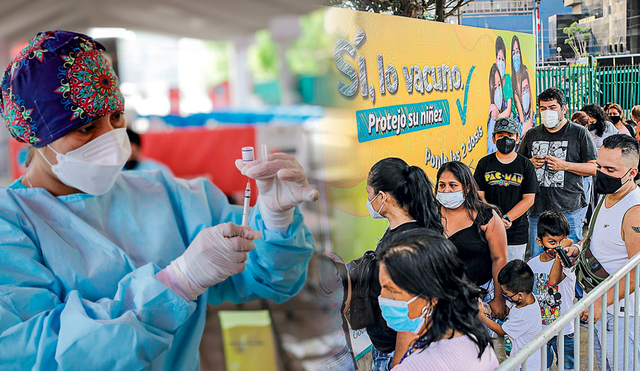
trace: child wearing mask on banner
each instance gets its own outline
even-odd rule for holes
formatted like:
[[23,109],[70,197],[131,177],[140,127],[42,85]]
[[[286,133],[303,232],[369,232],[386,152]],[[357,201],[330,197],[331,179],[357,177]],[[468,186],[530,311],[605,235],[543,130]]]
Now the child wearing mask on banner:
[[506,62],[507,58],[506,51],[506,46],[504,40],[501,36],[497,36],[495,45],[496,59],[496,65],[500,74],[502,81],[502,91],[505,101],[507,105],[507,112],[511,115],[515,115],[515,105],[513,101],[513,95],[512,78],[510,74],[506,73],[507,69]]
[[[533,293],[540,306],[543,328],[549,326],[562,314],[567,312],[572,307],[575,296],[575,273],[571,271],[570,267],[564,267],[556,249],[572,246],[573,241],[567,238],[570,232],[569,222],[560,211],[547,211],[541,214],[537,228],[537,242],[545,252],[527,262],[534,274],[534,288]],[[572,320],[564,329],[564,370],[574,370],[574,324]],[[547,343],[547,368],[551,369],[555,352],[557,364],[558,356],[558,337],[556,336]]]
[[499,118],[494,127],[492,139],[497,148],[497,152],[487,155],[479,161],[475,171],[474,177],[479,189],[479,193],[488,203],[498,206],[502,214],[502,221],[505,225],[507,236],[507,260],[524,259],[528,236],[529,223],[526,214],[535,201],[535,194],[538,189],[537,180],[534,167],[528,159],[514,151],[518,136],[518,124],[513,118]]
[[[491,320],[481,311],[479,317],[483,324],[496,333],[505,337],[505,352],[508,357],[515,353],[542,331],[542,321],[538,304],[533,292],[534,276],[532,269],[523,260],[517,259],[508,263],[503,267],[498,276],[498,281],[501,286],[503,297],[514,305],[510,310],[507,318],[502,325]],[[540,371],[541,357],[541,352],[537,351],[526,360],[528,371]],[[482,311],[485,308],[482,303],[478,303]]]

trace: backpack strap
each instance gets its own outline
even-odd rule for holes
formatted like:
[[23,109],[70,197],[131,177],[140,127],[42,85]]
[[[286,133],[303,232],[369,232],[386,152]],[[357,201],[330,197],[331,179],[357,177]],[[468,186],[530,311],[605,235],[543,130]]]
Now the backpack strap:
[[349,277],[348,276],[347,267],[343,260],[336,254],[332,252],[323,255],[330,259],[336,269],[342,280],[343,292],[343,297],[341,306],[340,311],[342,323],[342,329],[344,333],[351,358],[352,358],[355,369],[356,371],[358,369],[357,364],[355,357],[351,340],[351,333],[349,328],[348,321],[344,313],[344,309],[346,305],[346,302],[348,294]]

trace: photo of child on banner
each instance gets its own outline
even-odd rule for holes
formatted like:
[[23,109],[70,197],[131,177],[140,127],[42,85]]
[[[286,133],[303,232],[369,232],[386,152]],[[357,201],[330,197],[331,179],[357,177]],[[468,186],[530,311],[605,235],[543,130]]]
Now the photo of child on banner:
[[[495,43],[495,62],[492,66],[489,73],[489,93],[490,101],[487,125],[487,132],[492,132],[497,118],[513,117],[519,124],[519,136],[520,140],[528,130],[533,127],[535,109],[532,100],[529,70],[522,60],[520,41],[517,35],[513,35],[511,42],[511,74],[506,73],[506,46],[502,36],[497,36]],[[487,137],[487,154],[495,153],[497,149],[493,143],[491,137]]]

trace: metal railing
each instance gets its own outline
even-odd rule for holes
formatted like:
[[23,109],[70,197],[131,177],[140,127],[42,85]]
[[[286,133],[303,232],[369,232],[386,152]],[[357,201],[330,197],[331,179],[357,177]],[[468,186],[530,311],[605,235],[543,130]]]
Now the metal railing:
[[[629,305],[630,285],[629,281],[632,269],[636,268],[634,276],[635,280],[634,287],[635,298],[633,309],[634,316],[633,321],[634,336],[633,363],[633,371],[639,370],[637,343],[640,320],[640,258],[640,254],[636,254],[627,264],[606,279],[592,291],[575,304],[570,310],[563,314],[532,340],[499,366],[495,371],[511,371],[522,365],[522,370],[527,371],[527,361],[530,356],[540,350],[542,354],[541,361],[542,370],[547,370],[547,342],[558,335],[558,370],[564,370],[564,338],[563,334],[565,326],[574,320],[574,370],[580,370],[580,314],[587,308],[589,312],[588,327],[588,355],[586,361],[589,371],[593,371],[595,366],[594,355],[594,303],[602,297],[602,316],[600,334],[602,352],[600,370],[607,370],[606,364],[607,334],[606,328],[607,322],[607,291],[614,286],[614,298],[619,297],[619,282],[625,277],[624,298],[625,302],[623,354],[623,370],[628,370],[629,355],[630,348],[628,335],[630,323]],[[618,318],[619,306],[619,300],[614,300],[613,352],[614,357],[612,370],[619,370],[619,362],[618,353],[620,344],[618,344],[619,322]]]

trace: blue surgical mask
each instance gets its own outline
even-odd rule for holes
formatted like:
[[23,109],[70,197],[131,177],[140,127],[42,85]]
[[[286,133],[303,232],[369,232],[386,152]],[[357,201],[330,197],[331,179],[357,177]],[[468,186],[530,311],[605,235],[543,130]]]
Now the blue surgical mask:
[[513,296],[515,296],[519,294],[517,293],[511,296],[506,295],[503,291],[502,295],[505,299],[511,303],[518,305],[521,303],[518,301],[513,299]]
[[448,209],[456,209],[462,205],[465,200],[465,196],[462,190],[457,192],[448,192],[450,193],[439,192],[435,195],[438,202],[443,206]]
[[379,210],[377,211],[373,208],[372,203],[380,194],[379,192],[370,202],[367,198],[366,207],[370,215],[373,219],[382,219],[386,218],[384,216],[380,214],[380,212],[384,206],[385,202],[384,200]]
[[531,104],[530,97],[530,93],[527,91],[523,91],[522,94],[522,103],[525,113],[528,113],[530,109],[530,102]]
[[502,89],[503,88],[499,87],[495,89],[494,94],[494,104],[499,108],[497,109],[502,109],[503,105],[503,96]]
[[502,60],[498,60],[500,61],[497,61],[497,66],[501,77],[503,77],[505,76],[506,68],[506,62]]
[[426,318],[431,316],[431,311],[427,311],[426,305],[422,310],[422,314],[418,318],[412,319],[409,316],[409,304],[416,300],[419,296],[414,297],[408,301],[397,301],[379,296],[378,299],[382,315],[389,327],[397,332],[410,332],[416,334],[420,332],[425,322]]
[[521,64],[521,55],[519,54],[514,54],[512,58],[513,64],[514,69],[516,73],[519,73]]

